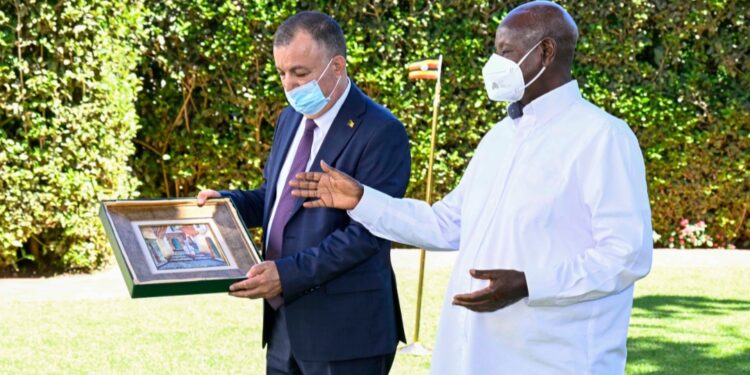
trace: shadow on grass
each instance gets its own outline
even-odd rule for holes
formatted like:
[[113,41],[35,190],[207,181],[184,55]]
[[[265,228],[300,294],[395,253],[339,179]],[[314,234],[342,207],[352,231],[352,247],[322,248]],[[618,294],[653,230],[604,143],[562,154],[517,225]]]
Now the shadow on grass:
[[628,340],[628,374],[750,374],[750,337],[744,335],[737,326],[727,325],[727,317],[733,314],[750,310],[750,300],[722,299],[715,299],[699,296],[644,296],[635,299],[631,323],[631,332],[638,330],[638,334]]
[[643,314],[651,317],[668,318],[676,318],[683,314],[716,316],[730,314],[737,311],[746,311],[750,310],[750,300],[722,299],[714,299],[701,296],[672,296],[651,295],[647,296],[639,297],[634,300],[634,306],[633,316],[638,316],[638,314]]
[[0,278],[44,278],[58,276],[68,274],[84,274],[88,272],[81,270],[67,270],[59,268],[47,267],[41,269],[36,267],[33,265],[30,266],[25,263],[19,263],[15,269],[11,267],[4,268],[0,268]]

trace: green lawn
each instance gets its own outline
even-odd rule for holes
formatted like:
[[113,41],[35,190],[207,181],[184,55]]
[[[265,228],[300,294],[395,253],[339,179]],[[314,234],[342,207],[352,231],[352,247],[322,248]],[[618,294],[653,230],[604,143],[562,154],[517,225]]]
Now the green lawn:
[[[264,356],[260,346],[261,308],[259,301],[244,301],[217,294],[211,295],[134,300],[126,299],[24,302],[0,300],[0,374],[33,373],[228,373],[263,374]],[[691,268],[655,268],[651,275],[637,285],[635,306],[631,323],[627,374],[729,374],[750,373],[750,269],[741,267]],[[430,347],[434,341],[437,321],[450,269],[445,267],[429,271],[425,282],[427,287],[423,321],[422,342]],[[413,268],[397,269],[403,311],[407,324],[407,337],[412,338],[416,276]],[[392,374],[426,375],[429,367],[429,358],[398,355]]]
[[657,268],[645,279],[636,285],[636,295],[630,328],[627,373],[635,374],[750,374],[750,269],[741,267],[691,268]]

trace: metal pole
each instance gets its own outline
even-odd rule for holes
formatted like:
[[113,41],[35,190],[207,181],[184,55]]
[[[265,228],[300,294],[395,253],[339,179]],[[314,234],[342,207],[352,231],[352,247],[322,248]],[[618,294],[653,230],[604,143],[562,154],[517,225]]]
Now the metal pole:
[[[432,201],[433,165],[436,145],[437,118],[440,98],[442,67],[442,55],[440,55],[438,66],[438,76],[436,84],[433,105],[433,111],[431,135],[431,144],[428,165],[428,172],[426,188],[426,197],[425,201],[430,205]],[[409,354],[420,355],[428,355],[430,351],[419,344],[419,338],[421,318],[421,311],[423,291],[424,275],[426,253],[425,249],[420,249],[420,263],[418,285],[416,308],[415,326],[412,344],[401,350]]]

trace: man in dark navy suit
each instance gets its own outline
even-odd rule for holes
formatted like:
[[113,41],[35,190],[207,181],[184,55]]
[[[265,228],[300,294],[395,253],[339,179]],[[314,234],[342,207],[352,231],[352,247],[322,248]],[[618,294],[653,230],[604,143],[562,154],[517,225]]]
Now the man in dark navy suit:
[[304,200],[293,197],[288,183],[299,172],[320,170],[321,160],[394,197],[402,197],[408,183],[410,171],[409,143],[403,126],[390,112],[367,97],[348,78],[346,70],[346,45],[342,30],[332,18],[319,12],[302,12],[284,21],[274,36],[274,59],[290,106],[282,111],[277,122],[273,144],[264,171],[264,182],[259,189],[224,191],[204,190],[197,195],[200,206],[210,197],[231,197],[245,222],[250,227],[262,226],[265,261],[248,271],[248,279],[230,286],[230,294],[237,297],[264,298],[263,344],[267,344],[267,374],[387,374],[391,367],[398,341],[405,341],[394,275],[390,264],[390,243],[374,236],[358,223],[351,220],[345,211],[329,209],[315,210],[301,207]]

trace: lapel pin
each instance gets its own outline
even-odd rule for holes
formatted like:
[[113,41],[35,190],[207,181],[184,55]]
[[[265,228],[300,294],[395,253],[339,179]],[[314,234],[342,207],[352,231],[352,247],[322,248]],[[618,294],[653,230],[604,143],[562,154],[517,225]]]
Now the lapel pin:
[[351,118],[348,122],[348,127],[350,128],[354,128],[355,124],[353,120]]

